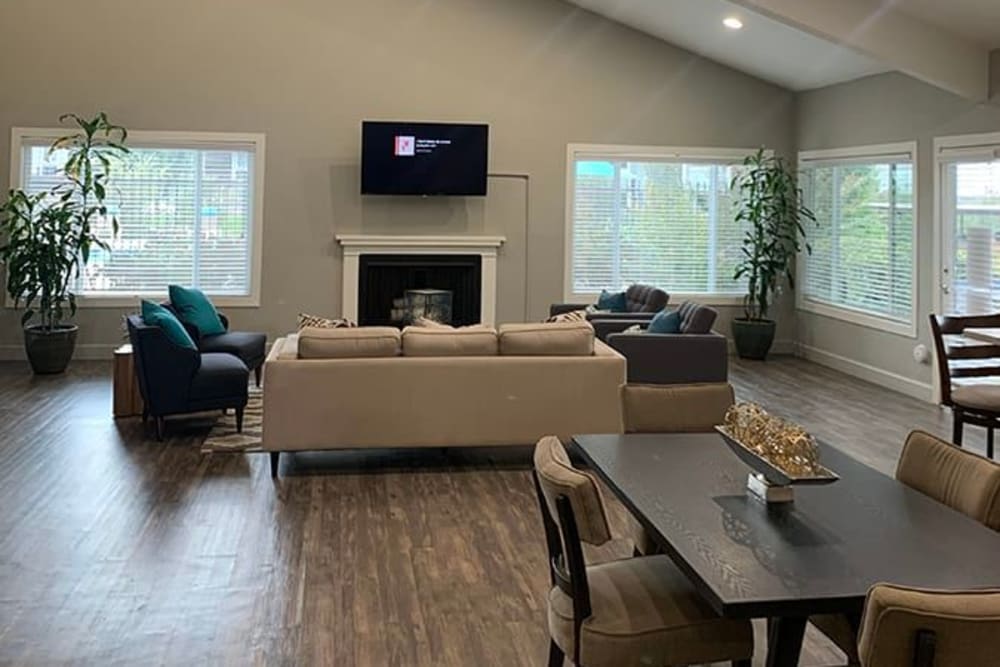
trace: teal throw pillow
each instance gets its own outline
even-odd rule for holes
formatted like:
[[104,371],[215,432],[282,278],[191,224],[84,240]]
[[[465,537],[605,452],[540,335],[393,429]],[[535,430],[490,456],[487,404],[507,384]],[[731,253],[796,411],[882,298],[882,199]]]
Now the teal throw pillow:
[[680,333],[681,327],[681,318],[678,311],[669,312],[664,310],[655,315],[652,319],[647,329],[647,333],[668,334],[673,334]]
[[172,312],[163,306],[144,299],[141,303],[141,313],[143,321],[146,325],[160,327],[168,339],[176,345],[193,350],[197,350],[195,343],[182,324]]
[[627,312],[627,302],[625,292],[611,293],[604,289],[598,299],[597,306],[598,310],[620,313]]
[[227,332],[213,304],[199,289],[187,288],[172,284],[168,288],[170,301],[181,321],[197,329],[202,336],[218,335]]

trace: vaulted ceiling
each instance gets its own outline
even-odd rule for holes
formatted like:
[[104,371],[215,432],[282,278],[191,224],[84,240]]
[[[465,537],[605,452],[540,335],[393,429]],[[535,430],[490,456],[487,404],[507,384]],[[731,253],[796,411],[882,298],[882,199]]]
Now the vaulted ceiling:
[[[1000,0],[568,0],[574,4],[704,56],[793,90],[805,90],[887,71],[900,71],[971,99],[982,100],[988,96],[990,51],[1000,47]],[[727,17],[742,21],[742,29],[728,29],[722,23]]]

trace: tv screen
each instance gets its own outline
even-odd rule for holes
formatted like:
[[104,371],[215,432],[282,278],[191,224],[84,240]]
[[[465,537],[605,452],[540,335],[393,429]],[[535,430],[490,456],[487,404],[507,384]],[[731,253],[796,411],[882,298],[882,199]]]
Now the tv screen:
[[488,124],[468,124],[364,121],[362,126],[361,194],[485,196],[487,192]]

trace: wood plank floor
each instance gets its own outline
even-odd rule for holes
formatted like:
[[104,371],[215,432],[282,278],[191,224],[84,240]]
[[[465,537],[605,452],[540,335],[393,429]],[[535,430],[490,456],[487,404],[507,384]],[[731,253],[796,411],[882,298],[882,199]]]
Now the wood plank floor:
[[[158,444],[135,420],[111,421],[110,364],[77,362],[65,377],[34,378],[22,363],[0,365],[0,665],[96,664],[101,665],[257,664],[266,665],[544,665],[547,579],[542,532],[529,476],[527,449],[307,454],[283,458],[283,478],[272,483],[265,454],[200,454],[197,448],[209,425],[205,420],[170,424],[168,441]],[[916,427],[947,434],[950,420],[940,409],[799,360],[780,358],[764,364],[736,364],[732,375],[740,398],[757,400],[883,471],[891,472],[905,433]],[[802,665],[836,664],[841,654],[810,631]],[[625,555],[630,545],[620,539],[593,557]],[[970,429],[970,445],[982,449],[982,435]],[[613,519],[620,528],[624,511],[615,503]]]

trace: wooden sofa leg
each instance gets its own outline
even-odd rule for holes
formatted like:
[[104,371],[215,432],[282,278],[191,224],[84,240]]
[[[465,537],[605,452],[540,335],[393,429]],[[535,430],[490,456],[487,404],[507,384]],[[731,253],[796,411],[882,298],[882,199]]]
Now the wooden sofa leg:
[[155,419],[155,423],[156,433],[158,441],[162,442],[164,439],[165,423],[165,419],[161,416],[157,416]]
[[255,384],[258,389],[261,385],[261,381],[262,365],[258,365],[254,370]]
[[240,407],[235,409],[236,417],[236,425],[237,433],[242,433],[243,429],[243,424],[244,412],[245,408]]
[[272,451],[270,454],[270,471],[272,478],[277,478],[280,458],[280,452]]
[[960,447],[962,447],[964,426],[963,421],[963,416],[961,411],[953,408],[953,443]]

